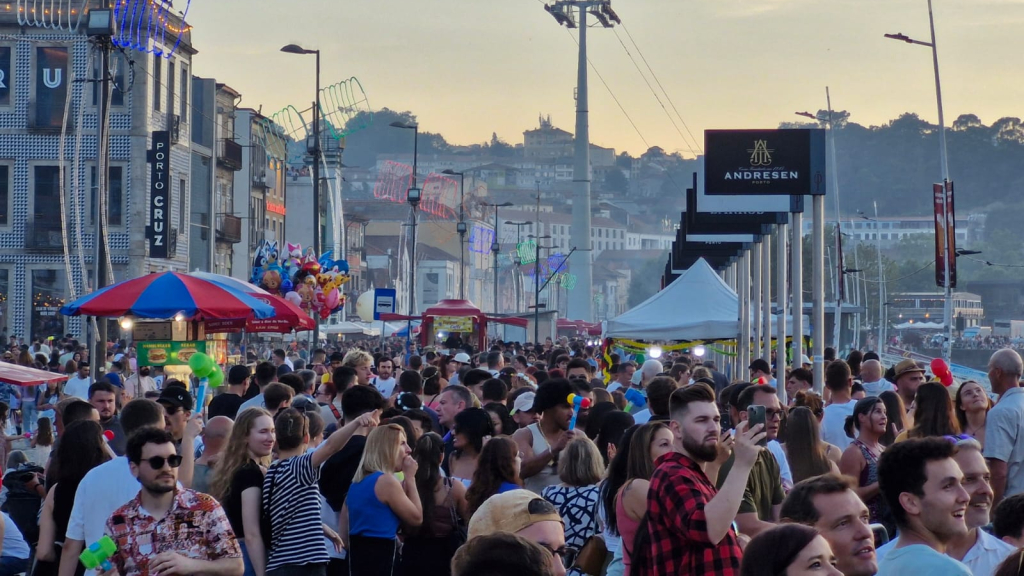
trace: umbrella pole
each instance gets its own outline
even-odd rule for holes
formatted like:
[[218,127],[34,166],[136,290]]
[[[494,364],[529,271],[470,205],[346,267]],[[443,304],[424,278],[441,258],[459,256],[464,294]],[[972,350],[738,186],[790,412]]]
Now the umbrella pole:
[[246,345],[246,330],[243,326],[241,333],[240,353],[241,355],[241,364],[243,365],[247,364]]

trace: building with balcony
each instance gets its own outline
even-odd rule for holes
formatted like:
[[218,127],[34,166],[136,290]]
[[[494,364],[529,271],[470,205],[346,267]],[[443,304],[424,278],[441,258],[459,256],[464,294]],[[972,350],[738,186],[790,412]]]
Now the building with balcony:
[[[69,332],[84,338],[86,322],[58,314],[60,305],[93,290],[97,225],[94,208],[101,197],[106,204],[107,248],[115,281],[167,270],[185,271],[188,265],[190,214],[189,186],[192,179],[190,140],[192,47],[189,27],[168,10],[166,20],[158,24],[167,43],[152,45],[168,54],[180,37],[181,43],[169,58],[133,49],[112,52],[108,72],[113,88],[109,102],[108,165],[103,196],[99,196],[97,129],[100,77],[99,56],[83,31],[56,27],[18,23],[19,4],[13,2],[0,6],[0,151],[0,298],[0,336],[37,337],[60,336]],[[151,164],[146,162],[155,131],[170,132],[167,205],[163,207],[165,233],[160,238],[168,256],[151,257]],[[96,1],[67,3],[67,10],[77,10]],[[53,21],[53,8],[45,15]]]

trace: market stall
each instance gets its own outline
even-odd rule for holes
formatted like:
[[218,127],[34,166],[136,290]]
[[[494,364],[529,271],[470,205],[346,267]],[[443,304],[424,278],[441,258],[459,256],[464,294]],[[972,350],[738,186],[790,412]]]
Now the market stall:
[[437,343],[445,347],[454,348],[460,345],[470,345],[479,350],[485,350],[487,343],[487,322],[493,322],[526,328],[528,323],[527,319],[510,317],[493,317],[485,314],[468,300],[444,300],[424,311],[421,316],[411,316],[395,314],[381,314],[380,319],[386,321],[401,321],[422,320],[419,333],[420,345],[427,346]]

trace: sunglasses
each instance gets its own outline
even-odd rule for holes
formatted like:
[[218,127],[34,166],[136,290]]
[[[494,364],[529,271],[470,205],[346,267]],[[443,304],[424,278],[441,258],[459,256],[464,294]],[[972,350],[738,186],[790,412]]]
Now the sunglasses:
[[574,566],[579,550],[575,548],[563,545],[563,546],[555,550],[546,544],[540,544],[540,546],[546,549],[553,555],[558,557],[564,567],[568,570]]
[[172,468],[178,468],[181,464],[182,460],[182,456],[178,455],[173,455],[168,457],[158,456],[154,456],[145,460],[153,470],[158,470],[163,469],[164,465],[167,464]]

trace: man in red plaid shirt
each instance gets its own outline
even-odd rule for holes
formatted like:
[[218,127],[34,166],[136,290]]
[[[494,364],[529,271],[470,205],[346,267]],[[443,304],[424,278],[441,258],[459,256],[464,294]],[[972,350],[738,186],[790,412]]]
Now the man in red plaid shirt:
[[[760,424],[747,431],[746,421],[737,425],[735,442],[727,436],[721,438],[720,419],[713,391],[703,383],[675,390],[670,399],[670,427],[674,435],[674,452],[662,456],[656,463],[657,468],[651,478],[647,504],[648,529],[650,536],[649,548],[639,567],[634,564],[630,571],[635,575],[654,576],[708,575],[738,576],[740,572],[741,548],[732,525],[741,504],[748,477],[760,450],[757,442],[766,437]],[[721,456],[727,455],[730,449],[735,449],[735,463],[720,491],[714,488]]]

